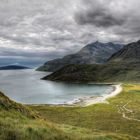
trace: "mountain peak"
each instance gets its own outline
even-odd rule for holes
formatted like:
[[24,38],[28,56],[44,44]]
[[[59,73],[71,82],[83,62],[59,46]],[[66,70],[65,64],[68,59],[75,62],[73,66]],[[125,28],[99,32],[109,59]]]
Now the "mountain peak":
[[97,40],[98,41],[93,42],[87,45],[98,45],[105,44],[101,42]]
[[92,44],[100,44],[101,42],[100,43],[97,39],[97,41]]
[[120,50],[123,46],[119,44],[109,43],[102,43],[98,41],[89,44],[84,47],[78,52],[74,54],[68,55],[60,59],[57,59],[46,62],[44,65],[37,69],[37,70],[46,71],[55,71],[61,68],[66,65],[73,64],[101,64],[106,62],[110,56]]

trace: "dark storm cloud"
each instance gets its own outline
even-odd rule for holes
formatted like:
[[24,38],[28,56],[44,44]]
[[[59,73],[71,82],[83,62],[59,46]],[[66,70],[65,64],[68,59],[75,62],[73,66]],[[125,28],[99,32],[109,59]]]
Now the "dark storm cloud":
[[113,42],[127,43],[139,39],[140,33],[140,11],[139,13],[140,5],[140,1],[136,0],[69,0],[71,1],[65,0],[0,0],[0,62],[7,62],[11,60],[11,63],[18,62],[39,63],[69,54],[77,51],[81,48],[88,43],[93,42],[97,40],[104,42],[112,41]]
[[106,40],[122,42],[126,42],[126,43],[139,39],[140,33],[140,18],[139,20],[140,14],[139,10],[140,6],[140,1],[134,0],[116,0],[118,1],[112,0],[81,0],[81,4],[77,10],[74,17],[77,24],[81,25],[84,27],[94,28],[95,30],[95,34],[97,34],[96,30],[97,31],[101,33],[101,36],[99,40],[102,40],[102,34],[103,36],[103,40]]
[[[100,1],[96,1],[96,0],[94,1],[83,1],[83,2],[85,5],[84,10],[83,8],[78,12],[75,14],[75,19],[77,22],[77,23],[82,25],[86,24],[90,24],[94,25],[98,27],[108,27],[117,25],[119,26],[123,24],[126,20],[126,17],[125,17],[121,15],[116,14],[111,11],[110,11],[108,7],[103,5]],[[86,3],[88,3],[87,6],[86,8]]]
[[107,27],[119,25],[119,26],[123,24],[125,21],[125,19],[121,18],[114,17],[116,16],[114,14],[114,16],[109,13],[108,13],[105,11],[98,10],[96,11],[89,11],[85,14],[77,14],[76,17],[76,21],[80,24],[82,25],[87,24],[93,24],[98,27],[98,26],[101,27]]

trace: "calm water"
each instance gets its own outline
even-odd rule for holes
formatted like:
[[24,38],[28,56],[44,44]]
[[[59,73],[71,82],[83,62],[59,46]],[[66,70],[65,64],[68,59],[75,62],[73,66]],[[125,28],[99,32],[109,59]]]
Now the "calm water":
[[73,101],[75,99],[82,98],[82,97],[98,95],[109,94],[113,89],[111,86],[103,85],[80,84],[71,84],[65,83],[40,80],[40,78],[41,78],[47,75],[48,73],[43,72],[39,72],[32,70],[20,70],[12,71],[14,70],[10,70],[8,71],[0,71],[0,90],[6,94],[9,97],[16,101],[21,103],[34,104],[62,104],[64,103]]

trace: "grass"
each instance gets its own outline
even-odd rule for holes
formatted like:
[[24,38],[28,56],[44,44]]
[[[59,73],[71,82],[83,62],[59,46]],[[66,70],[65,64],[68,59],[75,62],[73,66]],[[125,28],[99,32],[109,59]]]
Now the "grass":
[[[4,94],[0,93],[0,140],[139,140],[140,138],[140,88],[140,84],[126,84],[122,86],[124,87],[123,92],[117,96],[113,98],[108,100],[110,104],[98,104],[86,107],[61,107],[53,106],[55,107],[47,106],[24,106],[13,101],[12,101],[7,97]],[[124,114],[126,118],[123,117],[123,113]],[[129,111],[132,110],[132,112]]]
[[71,140],[71,136],[70,135],[65,133],[61,130],[54,126],[54,124],[45,119],[38,114],[33,110],[27,107],[10,100],[9,98],[4,95],[5,94],[0,93],[0,140],[60,140],[62,139]]
[[43,78],[41,79],[48,80],[60,81],[73,82],[94,82],[98,83],[107,82],[124,82],[122,83],[131,82],[139,82],[140,76],[140,63],[126,63],[114,63],[110,62],[103,65],[98,64],[88,65],[68,65]]
[[[37,111],[44,117],[56,123],[63,124],[67,124],[73,126],[82,128],[90,130],[93,133],[107,134],[111,134],[115,136],[120,136],[118,137],[122,138],[127,136],[126,140],[130,139],[132,140],[139,139],[140,137],[140,122],[135,120],[135,119],[140,120],[140,85],[138,84],[132,84],[134,85],[129,84],[125,84],[124,86],[123,84],[123,92],[114,98],[110,99],[109,100],[109,104],[98,104],[87,107],[62,107],[38,106],[36,107],[32,106],[31,108],[36,110]],[[134,111],[131,113],[126,110],[122,110],[122,112],[119,112],[119,107],[122,107],[127,104],[126,109],[130,109]],[[132,120],[127,119],[122,117],[124,112],[126,116],[131,118]]]

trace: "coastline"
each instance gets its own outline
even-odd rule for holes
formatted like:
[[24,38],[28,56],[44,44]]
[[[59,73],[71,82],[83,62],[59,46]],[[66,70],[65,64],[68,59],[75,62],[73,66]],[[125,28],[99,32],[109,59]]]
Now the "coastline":
[[59,106],[72,107],[78,106],[82,107],[86,107],[91,105],[103,103],[108,103],[106,104],[110,103],[106,100],[113,97],[114,97],[122,92],[123,88],[122,88],[121,84],[117,84],[119,85],[112,85],[113,87],[113,91],[109,94],[102,96],[93,96],[82,98],[72,103],[69,103],[61,105]]
[[114,97],[122,92],[123,88],[122,88],[121,84],[117,85],[111,85],[115,88],[113,90],[110,94],[98,97],[94,98],[91,98],[88,100],[83,101],[83,105],[85,106],[89,106],[94,104],[103,103],[110,103],[106,100],[113,97]]
[[[42,106],[46,106],[46,105],[50,106],[54,107],[52,106],[56,106],[60,107],[58,106],[69,107],[85,107],[96,104],[104,103],[108,104],[110,103],[106,100],[113,97],[114,97],[122,92],[123,89],[121,85],[123,84],[118,84],[116,85],[110,85],[114,88],[113,89],[109,94],[102,96],[93,96],[81,98],[74,100],[74,101],[62,104],[56,104],[58,105],[50,104],[42,104],[40,105]],[[37,105],[33,104],[35,105],[31,104],[34,106],[41,106],[39,105]]]

